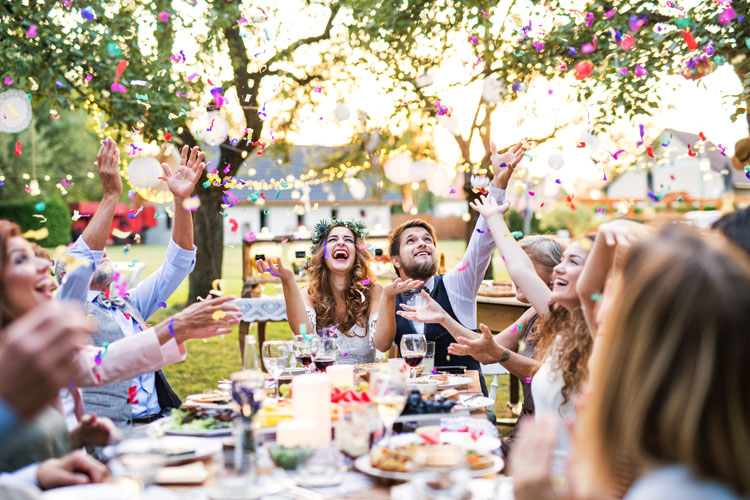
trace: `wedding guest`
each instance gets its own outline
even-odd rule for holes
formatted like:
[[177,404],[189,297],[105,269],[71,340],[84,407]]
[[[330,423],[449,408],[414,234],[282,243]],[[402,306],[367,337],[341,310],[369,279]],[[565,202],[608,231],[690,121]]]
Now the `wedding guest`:
[[338,363],[349,364],[371,363],[375,361],[375,348],[378,344],[376,326],[378,319],[377,307],[383,288],[376,282],[371,267],[371,255],[365,243],[366,227],[364,223],[333,219],[318,221],[312,233],[312,255],[307,268],[310,284],[300,290],[296,284],[292,270],[284,266],[280,261],[266,263],[260,259],[256,264],[260,274],[268,271],[281,278],[289,323],[295,335],[300,334],[300,325],[304,325],[307,333],[332,330],[337,336]]
[[[462,261],[449,274],[437,275],[438,267],[435,232],[429,224],[419,219],[413,219],[402,224],[392,231],[389,248],[390,257],[399,279],[424,281],[423,289],[457,322],[472,330],[476,328],[476,295],[491,258],[494,247],[486,222],[480,218],[471,237]],[[396,314],[402,304],[413,306],[423,306],[427,300],[419,293],[404,289],[403,282],[396,281],[384,287],[379,316],[376,346],[381,352],[389,349],[392,344],[399,345],[402,335],[408,333],[424,333],[427,340],[435,342],[434,367],[456,365],[478,371],[483,393],[487,394],[486,384],[478,360],[468,356],[449,356],[447,349],[453,338],[442,325],[413,322]],[[494,177],[489,187],[490,196],[502,202],[504,198],[504,191],[515,167],[522,159],[524,150],[521,142],[503,155],[497,155],[493,142],[492,147],[492,164]]]
[[625,500],[647,500],[661,498],[679,498],[683,500],[738,500],[750,497],[750,399],[750,367],[742,355],[750,350],[747,328],[750,317],[750,260],[736,248],[719,239],[703,236],[683,225],[668,225],[653,238],[635,245],[625,259],[614,293],[617,306],[609,311],[603,323],[603,348],[595,368],[597,376],[591,382],[591,392],[584,405],[575,438],[576,452],[568,493],[560,492],[550,474],[557,422],[542,421],[523,432],[512,464],[516,499],[604,498],[619,480],[619,465],[623,461],[631,465],[637,477],[625,496]]
[[719,231],[750,255],[750,206],[739,210],[725,214],[722,217],[712,224],[711,228]]
[[[100,483],[108,476],[106,466],[81,450],[76,450],[60,458],[52,458],[40,463],[31,464],[11,473],[0,473],[0,487],[33,488],[30,492],[31,498],[38,498],[35,494],[36,489],[45,490],[68,486],[75,486],[94,483]],[[12,490],[0,490],[0,497],[5,498],[4,494],[11,498]]]

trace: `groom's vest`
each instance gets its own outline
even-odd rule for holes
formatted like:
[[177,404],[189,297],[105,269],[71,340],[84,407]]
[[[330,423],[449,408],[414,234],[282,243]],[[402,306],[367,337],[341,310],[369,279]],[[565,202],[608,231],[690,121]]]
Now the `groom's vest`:
[[[463,366],[470,370],[478,370],[482,392],[487,395],[486,383],[482,374],[480,362],[470,356],[448,355],[448,346],[455,341],[451,334],[441,325],[436,323],[426,323],[424,333],[427,341],[435,342],[435,351],[434,366]],[[450,301],[443,279],[443,275],[436,275],[430,295],[451,317],[460,323],[453,310]],[[411,322],[396,314],[396,327],[397,331],[395,339],[396,346],[400,346],[401,337],[405,334],[416,333]],[[396,300],[396,311],[402,310],[400,305],[406,302],[402,294],[398,294]]]
[[[83,398],[87,412],[110,418],[118,426],[128,425],[132,417],[132,406],[129,401],[129,388],[132,384],[132,379],[83,389]],[[93,337],[93,345],[100,346],[124,338],[124,334],[113,317],[116,311],[109,311],[91,302],[87,302],[87,313],[93,315],[99,327]],[[158,401],[162,411],[171,408],[178,408],[182,402],[170,386],[161,370],[155,373],[155,389],[157,393]],[[142,329],[146,329],[145,322],[129,297],[124,297],[125,305],[119,310],[130,315]]]

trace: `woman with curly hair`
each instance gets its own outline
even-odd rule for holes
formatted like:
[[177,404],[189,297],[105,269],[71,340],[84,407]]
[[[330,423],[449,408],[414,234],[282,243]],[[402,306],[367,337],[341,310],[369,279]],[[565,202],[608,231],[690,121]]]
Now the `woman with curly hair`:
[[312,254],[307,270],[310,280],[310,285],[299,289],[295,281],[293,272],[279,261],[267,263],[261,260],[257,261],[257,267],[260,273],[268,271],[281,278],[289,323],[295,335],[307,332],[319,332],[336,335],[339,349],[337,362],[345,364],[372,363],[375,359],[375,346],[373,338],[376,330],[377,312],[382,286],[376,283],[374,275],[370,267],[371,256],[364,241],[366,230],[365,223],[333,219],[319,221],[314,228],[312,239]]

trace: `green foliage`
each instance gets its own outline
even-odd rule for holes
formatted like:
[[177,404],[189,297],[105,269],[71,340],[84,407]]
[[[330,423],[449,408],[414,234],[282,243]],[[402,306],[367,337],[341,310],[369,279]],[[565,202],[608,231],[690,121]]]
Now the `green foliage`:
[[[509,228],[511,232],[519,231],[523,231],[524,227],[524,219],[519,211],[512,209],[510,209],[505,217]],[[543,231],[540,225],[540,220],[535,217],[532,217],[531,222],[531,234],[550,233],[555,232],[556,228],[547,228]]]
[[592,227],[593,223],[593,215],[592,211],[579,207],[574,209],[565,204],[557,204],[556,206],[544,209],[542,215],[540,226],[544,231],[556,231],[560,229],[566,229],[574,236],[582,234]]
[[[35,112],[36,116],[26,130],[16,134],[0,133],[0,172],[5,178],[5,186],[0,187],[0,199],[24,199],[29,197],[24,187],[31,181],[23,178],[24,174],[33,177],[35,172],[43,196],[51,196],[59,194],[57,185],[70,174],[74,180],[73,185],[63,186],[67,193],[66,197],[70,200],[98,200],[101,196],[101,186],[96,174],[90,178],[84,174],[88,172],[95,173],[94,163],[100,145],[97,135],[91,131],[91,122],[84,111],[62,111],[57,119],[50,119],[49,107],[41,104]],[[22,143],[22,154],[18,156],[14,155],[16,141]]]
[[[28,198],[22,200],[0,201],[0,219],[5,219],[14,222],[20,226],[22,233],[31,230],[36,230],[46,227],[49,232],[48,238],[36,242],[45,247],[54,247],[60,245],[65,245],[70,242],[71,228],[72,224],[71,217],[66,204],[60,197],[50,199]],[[35,217],[35,215],[45,217],[46,221],[41,217]],[[45,208],[37,210],[42,207],[42,203]]]

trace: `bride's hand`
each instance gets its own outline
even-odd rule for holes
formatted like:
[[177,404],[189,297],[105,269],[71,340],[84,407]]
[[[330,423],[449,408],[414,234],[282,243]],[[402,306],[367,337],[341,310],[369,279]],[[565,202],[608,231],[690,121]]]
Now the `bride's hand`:
[[263,259],[256,261],[256,267],[260,275],[264,273],[268,272],[274,276],[278,276],[283,280],[294,279],[294,274],[292,270],[283,265],[280,258],[274,259],[275,258],[270,258],[267,264]]

